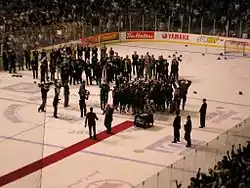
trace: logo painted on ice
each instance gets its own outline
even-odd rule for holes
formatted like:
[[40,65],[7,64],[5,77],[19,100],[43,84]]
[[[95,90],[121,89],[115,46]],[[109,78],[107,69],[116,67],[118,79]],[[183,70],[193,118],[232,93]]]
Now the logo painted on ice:
[[[190,153],[190,148],[186,148],[185,146],[186,144],[183,140],[185,139],[181,139],[181,142],[178,144],[173,144],[172,142],[173,136],[167,136],[163,138],[148,146],[145,149],[152,151],[164,153],[180,155],[180,156],[184,156]],[[198,148],[204,144],[206,143],[204,141],[200,141],[198,140],[192,139],[192,147],[193,149]]]
[[208,113],[206,119],[208,121],[215,124],[219,124],[224,121],[231,119],[237,118],[239,117],[235,116],[239,114],[239,112],[233,111],[231,110],[229,111],[221,109],[218,109],[218,106],[215,112]]
[[133,186],[129,183],[124,181],[116,180],[99,180],[101,181],[96,181],[89,184],[89,186],[88,184],[86,188],[133,188]]
[[74,188],[79,187],[79,185],[86,182],[87,181],[89,181],[89,179],[94,177],[99,174],[101,173],[98,171],[96,171],[90,174],[85,177],[83,177],[79,179],[73,183],[67,186],[67,188]]
[[40,91],[41,90],[37,87],[38,86],[31,83],[21,82],[23,83],[19,83],[12,85],[2,88],[2,89],[10,91],[15,92],[23,93],[34,94]]
[[22,119],[19,118],[17,114],[17,112],[22,106],[23,105],[11,104],[11,106],[10,104],[4,112],[4,116],[5,118],[13,123],[21,123],[23,122]]

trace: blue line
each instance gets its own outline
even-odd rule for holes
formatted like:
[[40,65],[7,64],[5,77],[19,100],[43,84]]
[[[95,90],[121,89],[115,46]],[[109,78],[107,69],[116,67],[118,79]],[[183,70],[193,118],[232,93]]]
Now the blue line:
[[[165,168],[169,166],[165,165],[163,165],[149,162],[145,161],[138,160],[134,159],[131,159],[123,157],[110,155],[97,152],[88,151],[84,150],[86,151],[79,151],[82,153],[96,155],[101,157],[105,157],[115,159],[127,161],[136,163],[141,164],[143,164],[153,166]],[[39,145],[43,145],[49,147],[61,149],[64,149],[68,147],[59,146],[51,144],[44,144],[37,142],[26,140],[15,138],[11,138],[4,136],[0,136],[0,138],[4,139],[8,139],[7,138],[14,141],[22,142],[32,144]]]

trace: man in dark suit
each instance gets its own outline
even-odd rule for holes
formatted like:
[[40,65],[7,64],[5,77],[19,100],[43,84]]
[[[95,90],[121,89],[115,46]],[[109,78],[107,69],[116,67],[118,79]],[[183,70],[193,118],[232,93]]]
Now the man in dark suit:
[[174,138],[173,143],[181,142],[180,141],[180,134],[181,122],[181,118],[179,114],[179,111],[177,111],[176,114],[176,116],[173,123],[174,133]]
[[[90,110],[91,111],[87,113],[85,121],[85,128],[88,124],[89,132],[89,136],[92,140],[92,138],[96,139],[96,120],[98,120],[98,118],[96,114],[96,113],[93,112],[93,107],[91,107]],[[92,135],[92,129],[93,131],[93,138]]]
[[201,107],[199,111],[200,115],[200,128],[204,128],[205,126],[206,116],[207,106],[206,99],[203,99],[203,105],[202,103]]
[[108,104],[106,108],[103,113],[104,115],[105,113],[105,117],[104,124],[107,130],[108,135],[109,134],[113,133],[110,131],[112,130],[112,126],[113,116],[114,108],[109,105]]
[[191,118],[188,114],[187,119],[187,121],[185,125],[184,126],[185,133],[184,137],[187,142],[186,148],[187,147],[191,147],[191,135],[192,125]]

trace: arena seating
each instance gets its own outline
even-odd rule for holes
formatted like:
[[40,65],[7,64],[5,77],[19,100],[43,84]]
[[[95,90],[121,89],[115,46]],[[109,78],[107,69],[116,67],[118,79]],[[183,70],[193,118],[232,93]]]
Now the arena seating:
[[[247,36],[250,30],[250,15],[249,11],[250,3],[248,0],[243,0],[239,1],[233,0],[227,0],[211,1],[205,0],[201,1],[195,0],[189,1],[185,0],[179,1],[160,0],[154,1],[137,1],[99,0],[73,1],[51,0],[45,1],[41,0],[37,1],[26,1],[12,0],[1,2],[0,11],[0,28],[1,32],[0,37],[0,41],[8,39],[15,43],[15,48],[21,48],[23,44],[39,44],[39,46],[53,44],[75,39],[79,39],[77,28],[81,33],[84,29],[84,35],[90,35],[97,32],[99,33],[111,31],[117,31],[117,23],[121,22],[119,30],[127,30],[131,29],[128,24],[129,16],[134,14],[138,15],[132,17],[132,30],[166,30],[166,24],[171,17],[171,31],[178,31],[187,32],[187,25],[191,20],[191,33],[200,33],[202,21],[204,34],[226,35],[238,37]],[[74,28],[74,37],[62,33],[59,38],[56,33],[59,28],[64,28],[68,34],[70,29]],[[143,23],[146,26],[140,27],[142,23],[141,15],[145,15]],[[229,32],[226,34],[226,27],[229,20]],[[216,30],[212,27],[215,20]],[[154,23],[156,21],[158,26],[156,29]]]
[[223,188],[245,188],[249,187],[250,183],[250,144],[248,143],[249,144],[245,147],[239,146],[238,147],[232,146],[232,150],[227,152],[227,153],[223,158],[222,160],[217,162],[217,165],[214,166],[214,169],[208,169],[208,174],[202,173],[201,173],[199,168],[197,175],[194,177],[190,178],[191,184],[188,188],[202,188],[200,187],[209,188],[216,188],[214,187]]

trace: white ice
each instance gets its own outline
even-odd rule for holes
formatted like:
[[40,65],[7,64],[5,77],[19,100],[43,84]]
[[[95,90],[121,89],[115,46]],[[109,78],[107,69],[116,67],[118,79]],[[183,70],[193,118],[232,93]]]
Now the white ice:
[[[228,140],[224,133],[217,142],[216,138],[248,117],[250,104],[250,77],[249,73],[250,65],[250,60],[246,58],[234,58],[217,60],[222,49],[181,45],[165,43],[124,43],[111,46],[122,56],[131,55],[136,51],[144,56],[148,52],[157,56],[162,55],[166,57],[177,52],[183,56],[183,60],[180,66],[180,74],[182,78],[190,79],[193,83],[190,89],[186,110],[181,113],[183,124],[187,115],[192,115],[193,128],[192,137],[194,141],[194,148],[186,149],[184,141],[178,145],[171,145],[173,115],[163,114],[155,114],[155,128],[144,130],[132,128],[116,135],[71,156],[46,168],[42,172],[42,188],[81,188],[86,187],[91,188],[106,187],[110,188],[120,185],[121,188],[131,187],[139,184],[144,180],[149,179],[141,188],[154,188],[157,183],[159,188],[176,187],[173,180],[177,179],[181,180],[186,184],[200,166],[203,170],[213,166],[234,140]],[[8,73],[0,72],[0,109],[1,113],[0,132],[0,176],[26,165],[43,157],[47,156],[74,144],[88,137],[88,131],[84,127],[84,119],[80,119],[78,105],[78,86],[71,86],[70,109],[64,109],[61,103],[59,110],[59,119],[52,119],[53,112],[52,103],[54,93],[53,88],[49,93],[47,110],[46,115],[36,112],[40,103],[40,91],[33,82],[31,72],[23,71],[23,78],[12,78]],[[87,106],[93,106],[99,117],[98,126],[98,131],[104,130],[103,123],[103,116],[99,107],[99,88],[95,86],[87,86],[91,94]],[[10,184],[4,188],[35,188],[40,177],[41,170]],[[199,122],[198,111],[203,98],[208,99],[208,107],[207,128],[199,129]],[[195,152],[199,147],[214,139],[212,146],[220,148],[214,155],[206,155],[202,152]],[[116,113],[114,119],[114,125],[133,118],[132,116]],[[163,147],[151,145],[162,139],[164,140]],[[243,95],[239,96],[239,91],[243,91]],[[159,177],[153,176],[160,172]],[[44,141],[44,152],[42,149]],[[186,169],[184,173],[182,168]]]

